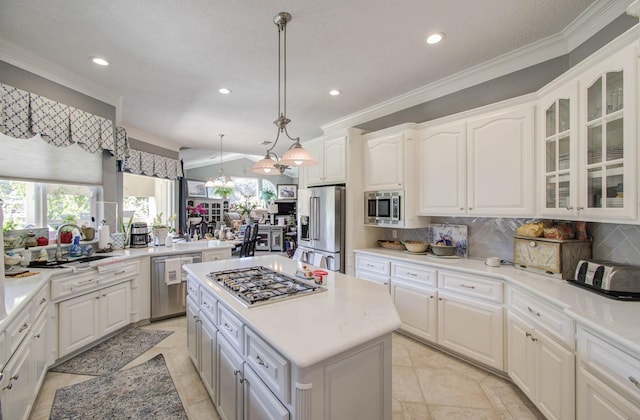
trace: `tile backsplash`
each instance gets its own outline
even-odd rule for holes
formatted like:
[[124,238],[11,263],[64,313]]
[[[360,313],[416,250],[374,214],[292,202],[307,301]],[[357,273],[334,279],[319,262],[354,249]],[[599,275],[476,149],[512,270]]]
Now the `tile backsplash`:
[[[513,262],[513,238],[516,234],[516,229],[523,224],[533,221],[532,219],[448,217],[431,217],[431,223],[466,225],[468,229],[468,256],[474,258],[483,258],[494,256]],[[587,223],[587,232],[593,240],[593,258],[607,260],[618,263],[640,265],[640,226],[603,223]],[[418,229],[397,229],[398,240],[415,240],[428,241],[429,237],[428,227]],[[379,239],[386,239],[391,240],[391,229],[384,229],[385,237]]]

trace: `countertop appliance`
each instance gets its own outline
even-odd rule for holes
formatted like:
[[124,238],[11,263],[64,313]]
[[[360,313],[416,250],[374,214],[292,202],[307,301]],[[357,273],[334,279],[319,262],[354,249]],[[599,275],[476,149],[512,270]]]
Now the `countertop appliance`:
[[404,205],[403,200],[404,194],[404,190],[396,190],[392,191],[368,191],[364,193],[365,216],[364,221],[365,225],[375,226],[404,227]]
[[345,248],[345,186],[324,186],[298,190],[298,247],[296,254],[299,261],[334,271],[344,272],[345,268],[344,252]]
[[573,284],[604,295],[611,298],[623,300],[631,300],[635,301],[640,300],[640,267],[628,265],[619,264],[608,261],[596,260],[581,260],[577,265],[574,279],[568,279]]
[[217,282],[229,293],[237,299],[246,307],[252,307],[283,300],[307,295],[327,290],[324,288],[311,283],[304,282],[286,274],[280,273],[263,266],[233,269],[208,273],[208,277]]
[[149,232],[147,224],[143,222],[137,222],[131,224],[130,239],[130,248],[143,248],[148,246],[149,240]]
[[166,318],[184,315],[186,312],[186,280],[178,278],[168,282],[168,276],[166,264],[172,259],[175,264],[176,260],[180,260],[185,263],[198,263],[202,261],[202,254],[199,252],[195,253],[188,253],[176,255],[160,256],[151,258],[151,315],[150,320],[154,321]]

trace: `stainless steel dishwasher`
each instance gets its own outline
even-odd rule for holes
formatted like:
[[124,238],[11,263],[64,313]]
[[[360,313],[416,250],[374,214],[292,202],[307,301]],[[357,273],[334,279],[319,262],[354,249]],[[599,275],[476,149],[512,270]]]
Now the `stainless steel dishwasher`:
[[151,259],[151,316],[150,320],[154,321],[166,318],[184,315],[186,311],[186,281],[181,281],[175,284],[167,284],[165,277],[165,261],[176,259],[191,258],[193,263],[200,263],[203,255],[199,252],[153,257]]

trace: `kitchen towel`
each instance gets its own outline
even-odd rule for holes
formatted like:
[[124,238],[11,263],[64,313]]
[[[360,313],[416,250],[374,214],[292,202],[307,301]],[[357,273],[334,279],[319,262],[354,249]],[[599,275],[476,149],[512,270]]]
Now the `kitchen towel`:
[[181,258],[181,281],[183,281],[183,282],[187,281],[187,273],[184,269],[183,266],[186,264],[190,264],[193,262],[193,258],[191,257],[185,257]]
[[164,281],[166,285],[170,285],[177,284],[181,283],[182,279],[182,258],[175,258],[173,259],[168,259],[164,261],[165,265],[165,275]]
[[295,251],[293,256],[292,259],[299,262],[302,261],[303,253],[303,252],[301,248],[297,248]]
[[317,267],[324,268],[328,268],[327,265],[327,261],[326,256],[321,255],[317,254],[314,254],[314,256],[313,265]]

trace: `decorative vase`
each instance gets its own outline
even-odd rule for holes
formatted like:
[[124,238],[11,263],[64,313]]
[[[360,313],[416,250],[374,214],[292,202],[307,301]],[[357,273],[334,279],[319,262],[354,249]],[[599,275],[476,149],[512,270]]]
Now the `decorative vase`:
[[165,244],[165,240],[168,234],[169,230],[167,227],[152,227],[152,232],[154,236],[154,245],[157,246],[164,246]]
[[194,224],[192,225],[199,224],[202,222],[203,218],[198,216],[190,216],[188,219],[189,224]]
[[116,233],[112,233],[111,235],[112,245],[114,249],[121,249],[125,248],[125,234],[123,233],[118,232]]

